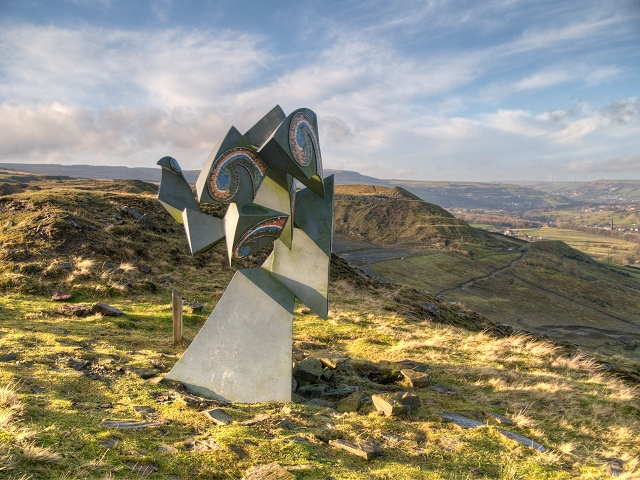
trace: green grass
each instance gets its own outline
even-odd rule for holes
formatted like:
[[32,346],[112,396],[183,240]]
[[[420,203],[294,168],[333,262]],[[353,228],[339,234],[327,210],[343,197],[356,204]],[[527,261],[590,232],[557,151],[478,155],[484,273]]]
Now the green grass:
[[382,277],[397,283],[407,284],[436,294],[445,289],[452,288],[465,281],[487,275],[495,269],[504,268],[512,261],[520,257],[521,253],[513,250],[495,251],[476,249],[470,255],[458,252],[438,252],[431,254],[405,258],[400,260],[392,260],[375,263],[371,267]]
[[[620,265],[634,262],[640,259],[640,246],[636,243],[614,238],[590,234],[573,230],[554,228],[545,228],[543,229],[517,229],[513,230],[514,233],[518,232],[538,239],[559,240],[563,241],[572,247],[585,253],[598,260],[615,263]],[[633,262],[628,262],[631,257]]]
[[[158,359],[170,368],[185,347],[173,347],[167,294],[140,297],[128,302],[113,302],[126,311],[125,318],[89,317],[72,320],[47,313],[55,306],[44,298],[13,294],[1,299],[2,323],[1,352],[17,351],[19,363],[2,364],[0,383],[15,385],[24,411],[0,439],[0,445],[10,460],[8,474],[17,477],[25,473],[33,478],[133,478],[128,463],[155,464],[163,475],[173,474],[183,478],[240,478],[251,465],[276,461],[287,467],[306,465],[297,478],[365,479],[370,478],[472,478],[471,470],[478,467],[487,478],[604,478],[601,456],[622,458],[631,472],[637,468],[639,422],[637,418],[640,409],[634,392],[612,377],[599,373],[590,362],[559,358],[551,344],[520,337],[498,339],[452,327],[424,323],[416,330],[415,323],[395,314],[380,314],[380,307],[386,301],[338,282],[329,321],[300,313],[302,306],[296,307],[295,343],[308,342],[342,351],[355,362],[412,359],[429,363],[433,381],[458,390],[462,396],[443,395],[428,389],[417,391],[424,407],[404,418],[385,418],[365,407],[357,414],[338,415],[325,409],[293,404],[289,414],[282,404],[232,405],[224,407],[236,423],[264,412],[272,416],[267,422],[248,427],[235,423],[223,427],[211,426],[197,413],[203,408],[179,399],[166,404],[155,402],[156,395],[174,392],[173,386],[152,383],[118,371],[120,367],[148,367]],[[482,409],[510,416],[518,425],[508,428],[545,444],[550,452],[541,454],[503,438],[492,426],[466,431],[436,420],[438,412],[455,411],[472,416]],[[105,418],[140,418],[132,406],[152,406],[169,424],[143,431],[118,431],[99,427]],[[369,463],[336,450],[325,443],[332,438],[375,441],[383,447],[386,456]],[[82,358],[101,368],[101,380],[92,380],[64,366],[67,357]],[[190,452],[183,446],[185,439],[213,437],[223,448],[209,453]],[[369,396],[381,388],[346,368],[338,373],[344,383],[360,385]],[[206,317],[192,316],[186,336],[191,339]],[[29,458],[27,444],[46,450],[47,454],[38,460]],[[383,439],[382,432],[390,432],[408,439],[397,445]],[[292,443],[288,438],[296,434],[308,437],[310,445]],[[175,445],[177,454],[159,452],[159,445]],[[115,447],[107,449],[100,443],[115,438]],[[284,429],[278,421],[287,418],[292,424]],[[44,390],[41,394],[30,391],[34,385]]]
[[[494,269],[506,266],[511,260],[519,258],[520,253],[490,253],[484,257],[463,255],[457,252],[439,252],[435,254],[377,263],[371,266],[383,277],[437,294],[444,291],[443,299],[461,304],[488,317],[524,330],[547,334],[556,340],[574,343],[585,349],[609,355],[616,355],[640,361],[640,344],[637,340],[640,333],[640,270],[612,266],[581,260],[580,253],[571,254],[569,247],[553,250],[553,243],[544,248],[538,248],[536,243],[530,244],[524,259],[516,261],[511,268],[485,278]],[[480,277],[464,288],[455,288]]]

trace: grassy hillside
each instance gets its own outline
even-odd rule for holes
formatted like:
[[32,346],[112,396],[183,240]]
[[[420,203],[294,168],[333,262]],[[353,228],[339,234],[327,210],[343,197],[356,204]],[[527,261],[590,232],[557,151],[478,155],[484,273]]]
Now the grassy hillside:
[[[534,336],[516,335],[488,318],[413,288],[379,283],[359,274],[337,258],[332,261],[330,320],[323,321],[298,304],[294,311],[294,355],[298,361],[322,349],[341,353],[349,359],[336,370],[330,384],[357,386],[366,396],[410,390],[419,397],[422,407],[400,416],[380,416],[367,401],[356,412],[340,413],[331,407],[306,404],[219,404],[233,422],[217,427],[198,412],[217,405],[186,393],[178,384],[157,382],[175,363],[211,311],[233,273],[221,247],[195,259],[189,256],[184,236],[153,197],[153,187],[128,182],[74,182],[0,197],[0,277],[4,296],[0,297],[0,477],[20,479],[131,479],[153,474],[153,478],[240,478],[253,466],[277,462],[299,479],[428,479],[491,478],[514,479],[610,478],[611,473],[622,473],[620,478],[635,478],[640,472],[640,406],[630,370],[624,382],[585,354]],[[55,311],[60,304],[49,300],[53,289],[71,292],[73,305],[89,305],[102,300],[124,311],[122,316],[65,317]],[[170,295],[172,287],[206,306],[203,313],[185,314],[185,343],[172,346]],[[380,447],[383,455],[370,462],[334,447],[332,440],[371,441]],[[409,365],[428,371],[429,387],[412,389],[397,371]],[[483,426],[465,430],[442,420],[450,411],[480,421]],[[122,431],[102,424],[109,419],[148,422],[148,428]],[[545,446],[542,453],[505,437],[500,430],[521,434]],[[123,194],[122,189],[145,187],[149,192]],[[132,209],[153,221],[136,221]],[[264,254],[239,266],[259,264]],[[149,372],[156,375],[147,381],[139,376]]]
[[335,234],[354,238],[378,245],[390,245],[420,248],[435,246],[453,246],[465,240],[470,243],[476,243],[494,246],[505,245],[494,237],[471,227],[465,221],[458,219],[439,206],[425,202],[409,192],[399,187],[390,188],[378,186],[348,185],[337,185],[336,190],[334,224]]
[[600,264],[581,252],[573,249],[560,241],[539,241],[525,246],[522,252],[495,252],[470,249],[471,255],[464,255],[458,252],[438,252],[430,255],[383,261],[369,266],[384,278],[421,288],[512,326],[548,335],[556,340],[574,343],[587,350],[622,356],[640,362],[640,270]]

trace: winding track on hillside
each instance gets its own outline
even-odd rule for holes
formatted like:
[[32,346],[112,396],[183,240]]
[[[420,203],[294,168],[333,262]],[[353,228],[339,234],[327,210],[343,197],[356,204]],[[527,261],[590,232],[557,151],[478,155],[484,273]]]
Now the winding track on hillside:
[[488,274],[481,277],[473,278],[457,286],[450,288],[442,290],[439,294],[437,294],[436,298],[441,298],[441,296],[454,291],[465,289],[470,286],[477,282],[491,278],[498,274],[503,272],[513,267],[514,264],[524,259],[528,251],[521,249],[521,256],[513,260],[506,266],[491,270]]
[[[514,275],[515,278],[549,294],[557,296],[569,302],[585,308],[593,310],[601,314],[637,328],[638,323],[623,317],[621,317],[594,306],[579,302],[570,297],[553,290],[547,288],[518,276]],[[471,279],[455,287],[443,290],[435,297],[439,299],[444,295],[451,292],[465,289],[470,286],[480,281],[488,279],[513,267],[518,262],[524,259],[528,251],[522,249],[520,257],[513,260],[506,266],[493,270],[484,276]]]

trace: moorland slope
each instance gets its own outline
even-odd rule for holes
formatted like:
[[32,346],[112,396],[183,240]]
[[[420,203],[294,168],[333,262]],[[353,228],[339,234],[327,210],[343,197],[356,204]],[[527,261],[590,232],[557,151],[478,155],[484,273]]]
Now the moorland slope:
[[[225,252],[218,247],[196,258],[189,256],[183,233],[154,198],[154,185],[126,182],[35,179],[21,192],[0,197],[0,390],[0,475],[9,478],[54,479],[65,478],[130,479],[153,475],[159,478],[241,478],[252,467],[277,462],[295,479],[418,479],[501,478],[505,479],[634,478],[639,472],[640,405],[630,369],[623,380],[610,368],[568,345],[563,346],[533,335],[513,334],[511,329],[477,313],[414,288],[382,282],[359,273],[337,257],[331,263],[331,310],[327,322],[309,313],[303,305],[295,306],[294,353],[297,362],[327,349],[347,358],[325,382],[327,388],[356,387],[363,395],[354,412],[338,412],[334,404],[306,398],[292,404],[221,404],[192,396],[179,385],[160,381],[201,327],[237,267],[258,265],[266,252],[229,269]],[[55,289],[71,293],[70,306],[107,302],[124,313],[118,317],[92,313],[76,317],[65,316],[50,296]],[[387,395],[406,391],[416,394],[421,406],[401,415],[383,416],[371,404],[372,395]],[[170,291],[178,288],[191,303],[185,314],[185,344],[172,345]],[[377,446],[382,454],[370,462],[337,446],[366,441]],[[399,371],[408,367],[427,372],[429,383],[412,389]],[[199,412],[219,407],[231,418],[227,425],[216,425]],[[451,422],[454,413],[475,421],[462,428]],[[193,300],[204,306],[204,313],[193,309]],[[518,444],[514,433],[530,439]]]

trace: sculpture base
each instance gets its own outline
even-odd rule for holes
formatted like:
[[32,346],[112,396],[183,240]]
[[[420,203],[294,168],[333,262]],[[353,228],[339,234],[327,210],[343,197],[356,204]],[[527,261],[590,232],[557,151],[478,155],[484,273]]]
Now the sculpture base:
[[262,268],[251,268],[237,271],[219,302],[198,334],[181,358],[165,378],[183,383],[188,390],[200,396],[234,402],[251,403],[270,401],[291,402],[292,352],[292,330],[294,299],[293,293],[272,277],[268,271]]

